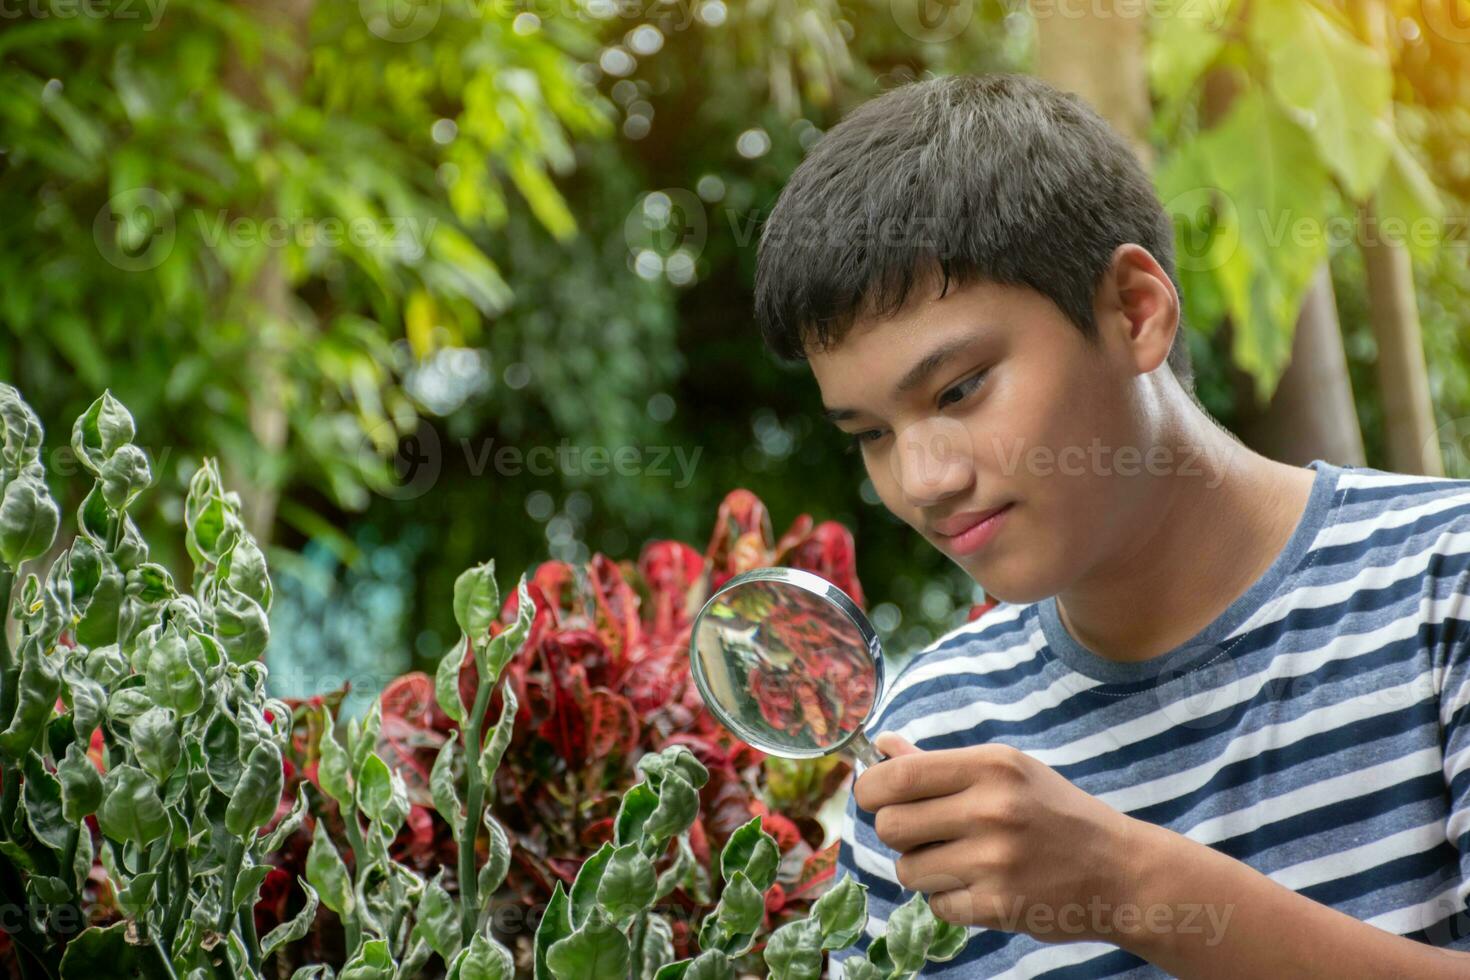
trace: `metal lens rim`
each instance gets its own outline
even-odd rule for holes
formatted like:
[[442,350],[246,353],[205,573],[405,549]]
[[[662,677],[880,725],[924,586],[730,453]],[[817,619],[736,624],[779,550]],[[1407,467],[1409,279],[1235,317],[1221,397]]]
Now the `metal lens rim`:
[[[692,623],[689,641],[690,669],[702,699],[716,719],[744,741],[769,755],[793,759],[818,758],[838,752],[864,730],[876,711],[884,689],[884,666],[880,642],[876,630],[857,604],[840,588],[818,575],[801,569],[778,566],[751,570],[732,577],[708,598]],[[742,585],[760,581],[773,581],[792,585],[836,605],[858,630],[875,671],[874,697],[862,722],[840,741],[826,748],[806,751],[784,747],[770,750],[759,738],[750,738],[750,727],[729,716],[711,692],[698,651],[700,625],[713,604],[724,593]]]

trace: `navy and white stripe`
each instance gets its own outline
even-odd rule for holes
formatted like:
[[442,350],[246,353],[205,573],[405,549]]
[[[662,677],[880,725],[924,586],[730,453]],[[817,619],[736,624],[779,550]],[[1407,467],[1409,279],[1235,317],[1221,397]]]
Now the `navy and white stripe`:
[[[1061,623],[1053,599],[1022,606],[1002,605],[943,637],[912,659],[884,695],[873,731],[896,731],[924,750],[1000,742],[1022,749],[1122,812],[1174,829],[1249,864],[1291,889],[1389,931],[1444,947],[1470,948],[1470,481],[1422,478],[1314,461],[1316,476],[1308,506],[1286,547],[1257,582],[1190,643],[1144,663],[1107,662],[1076,642]],[[1023,934],[976,928],[959,958],[923,970],[924,977],[1163,977],[1164,972],[1107,943],[1044,944]],[[848,798],[838,866],[869,887],[869,924],[857,948],[864,951],[895,906],[908,898],[894,876],[894,855],[875,835],[872,819]]]

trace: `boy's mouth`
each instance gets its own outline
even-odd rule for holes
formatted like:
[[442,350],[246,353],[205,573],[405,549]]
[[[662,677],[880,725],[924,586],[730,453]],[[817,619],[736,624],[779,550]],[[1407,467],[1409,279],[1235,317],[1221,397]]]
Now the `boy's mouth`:
[[971,511],[949,517],[932,525],[930,529],[931,536],[936,539],[940,548],[956,556],[968,555],[977,551],[992,539],[1003,523],[1006,515],[1015,504],[1011,502],[998,507],[977,511]]

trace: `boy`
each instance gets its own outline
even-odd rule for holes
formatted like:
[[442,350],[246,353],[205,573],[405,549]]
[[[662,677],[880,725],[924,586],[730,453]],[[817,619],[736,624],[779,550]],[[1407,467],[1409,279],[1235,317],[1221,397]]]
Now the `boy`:
[[889,688],[875,725],[887,760],[858,775],[844,825],[839,869],[868,886],[871,936],[917,890],[942,919],[977,927],[957,959],[925,968],[923,977],[1470,977],[1470,648],[1470,484],[1330,465],[1288,466],[1251,453],[1211,420],[1194,398],[1173,264],[1172,224],[1126,144],[1081,102],[1026,76],[946,77],[897,89],[859,108],[817,144],[786,186],[762,234],[756,304],[767,342],[781,356],[807,358],[832,421],[855,440],[882,502],[961,566],[1001,604],[920,652]]

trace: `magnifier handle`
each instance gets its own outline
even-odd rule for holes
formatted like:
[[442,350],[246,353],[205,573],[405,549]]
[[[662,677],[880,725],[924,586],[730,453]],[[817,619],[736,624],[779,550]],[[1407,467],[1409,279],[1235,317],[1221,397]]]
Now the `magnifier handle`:
[[888,758],[876,748],[863,731],[859,729],[845,747],[853,756],[865,766],[873,766]]

